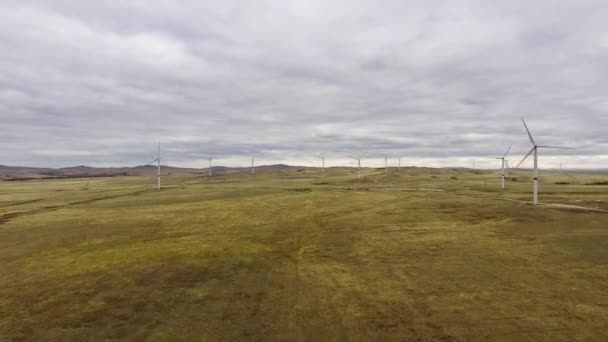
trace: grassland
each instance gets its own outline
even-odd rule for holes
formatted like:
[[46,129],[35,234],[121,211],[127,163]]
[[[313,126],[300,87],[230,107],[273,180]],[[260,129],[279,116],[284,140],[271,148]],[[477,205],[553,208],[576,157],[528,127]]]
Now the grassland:
[[[317,171],[261,173],[257,175],[177,176],[166,177],[167,186],[160,192],[153,189],[153,178],[131,177],[0,182],[0,340],[60,340],[64,341],[129,340],[183,340],[322,341],[403,340],[608,341],[608,212],[529,206],[531,184],[528,174],[522,173],[501,192],[497,173],[407,168],[398,173],[367,169],[361,182],[350,169],[332,169],[322,178]],[[608,186],[598,185],[608,177],[589,175],[553,175],[543,175],[541,201],[608,210]]]

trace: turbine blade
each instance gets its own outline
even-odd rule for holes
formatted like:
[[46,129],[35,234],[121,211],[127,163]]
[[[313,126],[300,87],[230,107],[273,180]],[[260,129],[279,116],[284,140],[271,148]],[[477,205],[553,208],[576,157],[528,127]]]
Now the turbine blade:
[[533,150],[537,147],[533,147],[528,153],[520,162],[516,167],[517,168],[519,168],[520,165],[535,151]]
[[508,154],[510,151],[512,147],[512,143],[504,154],[503,157],[504,159]]
[[538,147],[546,148],[563,149],[574,149],[576,148],[568,147],[553,146],[547,145],[539,145]]
[[525,121],[522,116],[521,120],[526,130],[530,140],[531,141],[533,145],[537,145],[536,144],[529,130]]

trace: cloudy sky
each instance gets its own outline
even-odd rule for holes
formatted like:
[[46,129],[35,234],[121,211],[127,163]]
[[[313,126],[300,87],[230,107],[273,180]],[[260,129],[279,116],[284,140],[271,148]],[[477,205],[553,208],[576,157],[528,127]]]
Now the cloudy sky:
[[204,158],[210,154],[218,158],[218,164],[245,165],[253,155],[262,163],[284,162],[309,165],[318,164],[314,155],[326,150],[329,164],[353,164],[346,156],[361,150],[369,151],[369,164],[379,164],[383,155],[402,156],[405,163],[430,166],[470,165],[474,159],[480,167],[497,167],[496,157],[513,143],[513,163],[531,148],[519,117],[523,115],[538,142],[574,146],[575,151],[549,150],[541,152],[543,167],[555,167],[561,161],[569,167],[608,167],[608,4],[605,0],[473,1],[320,1],[76,0],[1,0],[0,13],[0,164],[41,166],[102,165],[138,165],[154,158],[155,142],[161,141],[166,162],[177,166],[205,166]]

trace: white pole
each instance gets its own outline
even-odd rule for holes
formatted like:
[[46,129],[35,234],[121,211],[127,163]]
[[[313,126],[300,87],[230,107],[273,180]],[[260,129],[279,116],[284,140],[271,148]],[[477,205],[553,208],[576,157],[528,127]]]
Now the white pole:
[[325,156],[322,156],[322,174],[324,174],[325,170]]
[[535,145],[534,150],[534,181],[533,188],[534,194],[533,198],[534,202],[534,205],[538,205],[538,194],[539,178],[538,161],[537,148]]
[[388,159],[386,155],[385,158],[385,173],[388,173]]
[[251,158],[251,174],[254,175],[255,175],[255,169],[254,162],[255,158]]
[[357,159],[358,161],[358,174],[360,180],[362,176],[361,175],[361,158]]
[[398,171],[400,171],[401,165],[401,157],[398,157]]
[[210,178],[212,175],[212,158],[208,158],[209,169],[208,172]]
[[161,190],[161,166],[160,147],[160,143],[158,143],[157,156],[157,189],[160,190]]
[[502,163],[502,188],[504,191],[505,187],[505,161],[504,156],[502,159],[501,157]]

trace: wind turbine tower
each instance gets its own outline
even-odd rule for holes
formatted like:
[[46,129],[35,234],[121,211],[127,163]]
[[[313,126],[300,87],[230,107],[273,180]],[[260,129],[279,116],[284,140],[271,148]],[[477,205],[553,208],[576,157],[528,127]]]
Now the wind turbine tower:
[[358,176],[360,180],[362,178],[361,169],[361,162],[362,158],[366,155],[367,152],[363,152],[358,155],[354,156],[348,156],[351,158],[357,160],[358,166]]
[[401,157],[398,157],[398,170],[400,173],[401,163]]
[[208,174],[210,178],[212,175],[212,162],[213,158],[212,157],[208,157]]
[[321,153],[319,157],[322,161],[322,172],[323,176],[325,173],[325,152]]
[[525,128],[528,135],[529,139],[533,146],[532,148],[516,167],[517,169],[532,153],[534,156],[534,161],[533,184],[533,201],[534,205],[538,205],[539,201],[538,200],[539,173],[538,164],[538,148],[543,148],[566,149],[573,149],[568,147],[551,146],[545,145],[537,145],[530,132],[523,118],[521,118],[523,124]]
[[255,158],[251,158],[251,174],[254,175],[255,175]]
[[157,160],[156,158],[157,164],[157,189],[160,190],[161,190],[161,165],[160,146],[160,142],[158,143],[157,152]]
[[505,189],[506,169],[507,164],[506,163],[506,157],[512,147],[512,145],[510,145],[506,152],[500,157],[495,158],[501,160],[502,164],[502,176],[501,178],[502,182],[501,186],[503,190]]
[[156,163],[157,165],[157,189],[161,191],[161,164],[160,145],[160,141],[157,146],[157,154],[156,159],[155,159],[144,165],[145,166],[152,165],[150,164]]
[[388,174],[388,156],[386,156],[384,157],[385,163],[385,174]]

